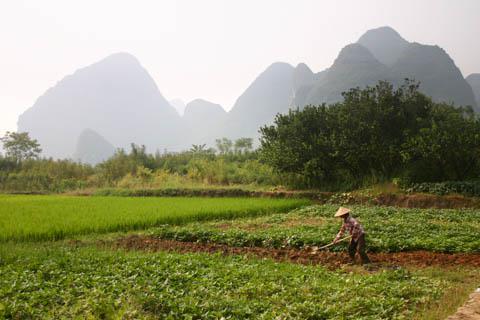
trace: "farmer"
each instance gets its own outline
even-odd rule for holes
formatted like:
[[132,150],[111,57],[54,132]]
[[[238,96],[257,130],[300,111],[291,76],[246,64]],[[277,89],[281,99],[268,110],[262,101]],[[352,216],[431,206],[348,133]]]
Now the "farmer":
[[351,209],[340,207],[336,213],[335,217],[343,218],[343,223],[340,230],[334,239],[333,243],[337,243],[344,234],[347,229],[352,238],[349,245],[348,250],[349,255],[353,263],[355,260],[355,254],[357,250],[360,256],[362,264],[366,264],[371,263],[365,251],[366,247],[365,240],[365,233],[362,226],[357,220],[350,216]]

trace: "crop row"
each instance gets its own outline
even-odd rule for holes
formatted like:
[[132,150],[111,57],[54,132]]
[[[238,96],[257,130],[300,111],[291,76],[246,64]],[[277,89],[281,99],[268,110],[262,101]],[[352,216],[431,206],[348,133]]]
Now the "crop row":
[[480,181],[448,181],[444,182],[429,183],[427,182],[413,184],[406,189],[407,192],[417,192],[430,193],[438,195],[455,194],[460,194],[468,196],[476,197],[480,197]]
[[375,273],[355,273],[333,272],[321,267],[306,266],[233,256],[227,257],[207,254],[133,253],[102,251],[87,247],[74,249],[55,245],[48,247],[36,243],[36,247],[0,247],[0,318],[13,319],[65,318],[166,319],[290,319],[410,319],[417,308],[435,301],[451,284],[446,280],[400,269],[383,271]]
[[[368,251],[392,252],[418,250],[426,250],[438,252],[480,252],[480,212],[473,210],[400,209],[402,208],[353,206],[354,216],[362,223],[367,234]],[[300,209],[296,209],[286,214],[274,214],[260,217],[210,222],[191,223],[181,226],[170,226],[166,225],[149,231],[155,237],[185,241],[213,242],[235,246],[255,246],[279,248],[286,247],[320,246],[330,243],[340,228],[341,220],[332,217],[337,208],[332,205],[315,205]],[[331,250],[344,250],[344,245],[337,245]]]
[[148,198],[104,197],[41,196],[10,196],[2,195],[0,199],[0,241],[17,240],[47,240],[61,239],[67,236],[82,234],[121,231],[145,228],[167,223],[172,224],[179,224],[194,221],[210,220],[222,218],[229,219],[237,217],[258,215],[275,212],[285,212],[309,202],[298,199],[233,198]]

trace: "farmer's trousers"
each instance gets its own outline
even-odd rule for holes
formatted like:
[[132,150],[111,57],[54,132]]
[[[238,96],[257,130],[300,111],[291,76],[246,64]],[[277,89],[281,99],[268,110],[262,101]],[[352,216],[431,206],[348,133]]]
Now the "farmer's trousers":
[[370,263],[370,260],[367,255],[365,251],[366,247],[365,236],[363,233],[356,241],[352,239],[349,245],[348,250],[350,258],[354,261],[356,252],[358,251],[359,255],[360,255],[362,264],[366,264]]

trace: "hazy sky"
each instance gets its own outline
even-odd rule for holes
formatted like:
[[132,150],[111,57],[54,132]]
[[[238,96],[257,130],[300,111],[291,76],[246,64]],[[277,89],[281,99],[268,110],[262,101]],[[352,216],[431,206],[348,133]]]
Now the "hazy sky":
[[373,0],[330,1],[232,0],[127,1],[123,0],[44,0],[40,1],[0,0],[0,134],[7,130],[16,130],[17,116],[31,106],[40,95],[66,75],[116,52],[125,51],[135,55],[154,78],[161,92],[168,100],[179,98],[187,102],[196,98],[203,98],[222,105],[227,110],[231,108],[236,99],[258,74],[274,61],[285,61],[294,65],[305,61],[315,72],[330,66],[341,48],[349,43],[354,42],[368,29],[386,25],[393,27],[407,40],[428,44],[437,44],[445,49],[455,61],[465,76],[474,72],[480,72],[480,0],[403,0],[399,1]]

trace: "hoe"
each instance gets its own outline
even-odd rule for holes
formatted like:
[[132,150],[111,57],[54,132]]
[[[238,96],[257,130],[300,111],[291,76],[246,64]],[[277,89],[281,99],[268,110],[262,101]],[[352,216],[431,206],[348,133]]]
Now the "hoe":
[[313,247],[313,251],[316,251],[314,252],[328,248],[340,242],[346,241],[347,240],[351,238],[352,238],[352,236],[348,236],[346,237],[345,237],[339,240],[335,243],[333,243],[333,242],[324,246],[320,247]]

